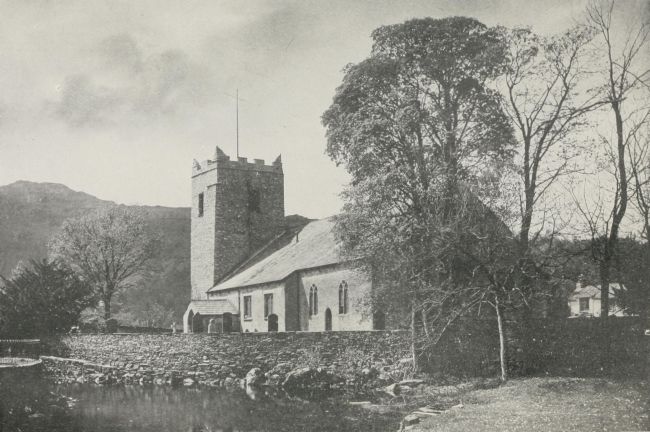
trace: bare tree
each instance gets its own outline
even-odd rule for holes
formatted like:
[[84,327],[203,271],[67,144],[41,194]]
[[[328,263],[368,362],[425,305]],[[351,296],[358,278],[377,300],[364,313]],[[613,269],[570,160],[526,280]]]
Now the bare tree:
[[519,248],[522,259],[527,260],[531,243],[537,240],[545,227],[543,219],[538,225],[537,231],[531,234],[534,224],[536,206],[559,177],[572,171],[570,163],[578,152],[570,143],[571,135],[581,123],[582,116],[603,103],[592,96],[588,98],[579,86],[586,76],[585,59],[585,49],[593,34],[586,26],[577,26],[562,34],[548,38],[536,35],[529,28],[518,28],[504,32],[509,42],[509,61],[504,77],[505,109],[516,131],[521,152],[518,169],[523,187],[520,200]]
[[52,256],[63,260],[82,276],[84,280],[92,285],[99,298],[104,304],[104,320],[111,318],[111,301],[115,293],[127,286],[145,269],[145,265],[154,254],[157,240],[147,233],[144,218],[138,211],[120,206],[100,210],[93,214],[74,219],[67,220],[63,225],[59,234],[55,236],[50,245],[50,252]]
[[[530,28],[503,29],[503,35],[508,43],[508,64],[499,85],[504,98],[504,108],[510,119],[518,140],[519,154],[515,161],[518,187],[518,202],[511,203],[520,209],[516,224],[518,231],[517,240],[518,258],[512,264],[519,268],[507,273],[517,280],[517,290],[499,290],[520,295],[508,303],[516,307],[522,334],[523,367],[526,371],[531,363],[529,344],[532,339],[533,304],[546,297],[547,292],[537,288],[546,285],[539,281],[551,271],[555,259],[542,251],[551,251],[554,239],[559,229],[558,218],[563,209],[550,195],[560,177],[574,173],[579,169],[574,160],[580,152],[574,138],[584,124],[584,115],[604,103],[595,96],[588,94],[585,82],[588,72],[588,46],[594,33],[586,25],[577,25],[563,33],[550,37],[537,36]],[[501,306],[494,303],[495,311],[500,312]]]
[[598,89],[615,123],[615,136],[611,138],[604,134],[600,134],[600,141],[605,145],[606,155],[605,164],[610,166],[614,181],[611,201],[604,203],[600,201],[590,208],[585,205],[579,207],[587,222],[592,239],[592,253],[594,260],[598,263],[601,286],[601,317],[605,326],[609,312],[609,289],[611,270],[622,223],[628,207],[631,175],[629,168],[628,148],[639,130],[648,121],[649,111],[639,101],[639,92],[647,92],[650,75],[650,69],[644,69],[642,65],[644,50],[648,45],[650,34],[647,23],[642,23],[637,26],[629,26],[621,44],[613,35],[613,17],[615,10],[615,1],[611,1],[604,3],[592,3],[587,10],[589,23],[595,31],[599,43],[597,47],[597,60],[602,59],[604,63],[602,70],[603,83]]
[[[641,224],[640,235],[644,242],[645,252],[640,254],[635,261],[642,260],[638,264],[646,269],[650,268],[650,264],[647,260],[650,255],[650,125],[646,124],[638,129],[631,137],[628,149],[633,181],[633,203],[639,215]],[[637,292],[632,296],[636,304],[635,308],[639,313],[642,325],[641,330],[645,330],[650,304],[650,283],[645,277],[640,286],[634,287]],[[646,115],[650,113],[650,109],[646,109]]]

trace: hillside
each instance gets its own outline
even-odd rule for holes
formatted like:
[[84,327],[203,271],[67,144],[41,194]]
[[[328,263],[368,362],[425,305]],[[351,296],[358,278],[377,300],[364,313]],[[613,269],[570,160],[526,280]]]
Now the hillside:
[[[8,276],[19,261],[45,258],[49,240],[67,218],[79,216],[104,206],[115,206],[114,202],[102,200],[86,193],[74,191],[61,184],[20,181],[0,187],[0,275]],[[118,299],[123,305],[131,305],[130,311],[122,307],[122,313],[129,312],[132,318],[165,321],[172,318],[179,320],[189,300],[190,274],[189,270],[190,244],[190,209],[153,206],[132,206],[142,209],[148,216],[150,229],[160,233],[163,242],[160,255],[153,264],[157,271],[147,282]]]

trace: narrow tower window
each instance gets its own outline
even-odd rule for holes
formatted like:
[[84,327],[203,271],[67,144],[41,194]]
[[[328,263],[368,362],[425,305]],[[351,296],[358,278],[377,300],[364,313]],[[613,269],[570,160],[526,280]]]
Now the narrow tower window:
[[248,183],[248,208],[250,212],[261,213],[261,196],[260,191],[254,188]]
[[204,195],[203,193],[199,193],[198,198],[198,216],[201,217],[203,216],[204,210]]

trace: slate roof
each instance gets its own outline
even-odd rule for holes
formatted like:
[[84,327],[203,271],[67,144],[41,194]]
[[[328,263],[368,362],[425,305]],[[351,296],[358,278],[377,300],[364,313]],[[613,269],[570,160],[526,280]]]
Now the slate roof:
[[222,315],[225,313],[238,314],[238,312],[234,305],[229,301],[225,299],[213,299],[211,300],[195,300],[190,302],[188,309],[193,311],[195,314],[198,313],[202,315]]
[[207,292],[211,292],[272,282],[281,281],[297,270],[312,268],[339,263],[343,261],[340,255],[340,250],[333,231],[334,225],[334,217],[312,221],[303,226],[290,231],[281,238],[266,247],[266,249],[275,248],[271,253],[263,249],[254,254],[263,258],[243,268],[232,276],[219,283]]
[[[600,289],[600,285],[592,286],[594,285],[587,285],[577,289],[570,295],[570,300],[581,298],[590,298],[599,299],[601,298]],[[613,299],[616,295],[617,291],[621,290],[621,287],[619,283],[609,283],[609,297]]]

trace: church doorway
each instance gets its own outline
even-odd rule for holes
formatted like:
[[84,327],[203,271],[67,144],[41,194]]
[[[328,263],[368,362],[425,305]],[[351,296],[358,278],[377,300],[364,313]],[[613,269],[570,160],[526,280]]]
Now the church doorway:
[[385,314],[381,311],[376,311],[373,315],[373,329],[376,330],[385,330]]
[[268,332],[277,332],[278,330],[278,316],[275,314],[271,314],[269,315],[268,316]]
[[191,324],[191,329],[193,333],[198,333],[203,332],[203,321],[201,316],[199,313],[195,313],[197,314],[194,314],[191,320],[192,326]]
[[224,313],[222,317],[223,327],[223,333],[228,333],[232,332],[232,314],[227,312],[225,313]]
[[330,308],[327,308],[325,312],[325,331],[331,331],[332,329],[332,314]]

